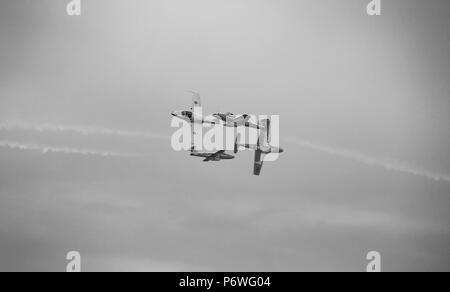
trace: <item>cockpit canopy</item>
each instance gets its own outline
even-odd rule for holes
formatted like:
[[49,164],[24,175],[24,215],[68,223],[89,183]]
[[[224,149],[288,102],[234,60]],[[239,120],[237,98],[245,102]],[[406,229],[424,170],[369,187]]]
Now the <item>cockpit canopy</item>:
[[228,113],[216,113],[212,115],[216,117],[217,117],[222,120],[224,121],[229,117],[234,117],[234,114],[230,112],[226,112]]
[[181,112],[182,116],[185,116],[191,119],[192,117],[192,112],[190,111],[183,111]]

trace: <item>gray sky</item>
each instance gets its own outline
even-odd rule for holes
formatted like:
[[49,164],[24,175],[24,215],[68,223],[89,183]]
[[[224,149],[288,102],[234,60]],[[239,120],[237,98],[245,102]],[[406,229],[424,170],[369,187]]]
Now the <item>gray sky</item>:
[[[82,17],[70,17],[65,14],[66,1],[0,0],[0,271],[65,270],[65,254],[71,250],[81,251],[84,270],[223,271],[365,271],[367,251],[376,250],[382,253],[383,271],[450,270],[450,130],[450,1],[385,0],[381,17],[368,17],[364,9],[369,1],[295,0],[130,0],[82,0]],[[282,145],[286,150],[277,162],[265,163],[261,177],[252,176],[252,152],[239,153],[235,160],[208,164],[170,148],[170,111],[189,108],[190,96],[186,90],[200,91],[205,111],[280,115]],[[75,125],[80,129],[106,128],[116,131],[108,135],[94,131],[88,135],[72,130],[36,129],[40,125]],[[150,133],[146,135],[122,135],[128,131]],[[102,156],[98,153],[139,154]],[[14,122],[27,127],[9,127]],[[35,151],[41,149],[65,151]]]

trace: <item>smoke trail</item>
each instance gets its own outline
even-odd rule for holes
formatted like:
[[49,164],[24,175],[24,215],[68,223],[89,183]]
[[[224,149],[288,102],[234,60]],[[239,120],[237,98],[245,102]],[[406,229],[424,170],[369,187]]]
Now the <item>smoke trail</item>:
[[21,122],[5,122],[0,124],[0,130],[10,131],[13,130],[31,130],[41,132],[71,132],[83,135],[112,135],[124,137],[151,138],[166,138],[164,135],[145,132],[133,131],[127,131],[114,129],[110,129],[101,127],[90,127],[82,126],[66,125],[40,124],[35,124],[37,125]]
[[314,143],[308,141],[296,139],[288,139],[289,141],[294,143],[303,148],[306,148],[326,153],[330,155],[336,156],[351,160],[371,166],[381,167],[388,170],[400,172],[422,177],[428,179],[436,181],[443,181],[450,182],[450,174],[443,174],[427,170],[415,168],[408,165],[408,164],[393,160],[384,158],[380,158],[370,157],[364,154],[342,149],[332,147]]
[[73,148],[51,146],[35,144],[26,144],[18,142],[12,141],[0,141],[0,147],[16,150],[39,151],[45,154],[53,152],[58,153],[75,154],[91,156],[114,157],[145,157],[149,155],[138,154],[136,153],[128,153],[114,152],[93,150]]

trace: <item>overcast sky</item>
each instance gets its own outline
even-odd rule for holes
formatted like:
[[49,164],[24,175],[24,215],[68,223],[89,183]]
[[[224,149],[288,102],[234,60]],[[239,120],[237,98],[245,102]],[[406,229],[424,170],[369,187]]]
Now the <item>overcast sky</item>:
[[[67,251],[81,251],[84,271],[365,271],[367,251],[376,250],[382,254],[383,271],[450,270],[450,0],[384,0],[380,18],[366,15],[367,0],[150,0],[82,0],[82,17],[68,17],[64,9],[69,0],[0,0],[0,271],[65,271]],[[259,178],[252,175],[253,152],[242,152],[233,160],[207,164],[185,152],[174,152],[170,146],[170,111],[190,108],[191,97],[187,90],[201,92],[204,111],[280,115],[282,147],[286,150],[277,162],[266,162]]]

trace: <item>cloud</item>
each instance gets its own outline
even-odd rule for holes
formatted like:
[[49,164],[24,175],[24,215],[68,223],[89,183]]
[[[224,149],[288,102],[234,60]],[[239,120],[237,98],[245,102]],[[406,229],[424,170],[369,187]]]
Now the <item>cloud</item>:
[[375,157],[372,157],[365,154],[352,151],[319,144],[304,140],[293,138],[286,139],[287,140],[301,147],[318,151],[331,155],[358,162],[367,165],[381,167],[387,170],[400,172],[421,177],[424,178],[435,181],[441,181],[450,182],[450,174],[443,174],[436,172],[410,166],[409,164],[391,159]]
[[35,151],[39,151],[45,154],[53,152],[57,153],[74,154],[93,156],[112,157],[142,157],[149,156],[144,154],[132,153],[114,152],[84,149],[64,147],[53,146],[34,144],[29,144],[12,141],[0,141],[0,147],[16,150]]

